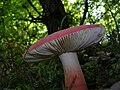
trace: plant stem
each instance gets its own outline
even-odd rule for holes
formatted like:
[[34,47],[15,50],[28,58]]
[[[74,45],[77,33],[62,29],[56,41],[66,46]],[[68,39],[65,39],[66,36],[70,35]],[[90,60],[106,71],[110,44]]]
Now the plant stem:
[[76,53],[73,53],[69,52],[71,53],[64,53],[61,55],[59,57],[61,61],[63,66],[65,79],[65,83],[67,90],[88,90],[87,87],[83,74],[82,70],[79,63],[78,58]]

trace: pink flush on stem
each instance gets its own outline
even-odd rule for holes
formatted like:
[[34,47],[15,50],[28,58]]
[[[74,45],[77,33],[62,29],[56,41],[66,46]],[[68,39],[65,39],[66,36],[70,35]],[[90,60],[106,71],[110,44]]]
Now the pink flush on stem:
[[57,55],[60,59],[62,63],[64,71],[65,82],[66,90],[88,90],[87,87],[83,73],[80,65],[79,62],[77,55],[77,51],[79,51],[84,49],[87,47],[99,42],[104,35],[105,33],[105,28],[103,25],[99,24],[93,24],[91,25],[85,25],[77,26],[70,28],[59,31],[52,34],[38,41],[34,44],[25,52],[24,57],[27,62],[34,62],[41,61],[45,60],[50,59]]

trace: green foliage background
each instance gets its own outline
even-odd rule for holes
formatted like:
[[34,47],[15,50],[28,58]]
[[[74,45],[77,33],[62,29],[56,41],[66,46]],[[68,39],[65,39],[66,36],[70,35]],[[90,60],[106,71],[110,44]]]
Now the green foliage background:
[[[47,36],[47,30],[46,26],[42,23],[41,24],[41,20],[33,20],[36,18],[40,18],[42,17],[37,14],[40,13],[41,15],[43,10],[38,0],[31,0],[32,4],[35,6],[36,10],[29,4],[27,0],[0,0],[0,90],[62,90],[65,88],[64,85],[64,78],[63,71],[61,63],[57,57],[49,61],[47,61],[39,63],[28,63],[24,62],[23,57],[23,55],[25,51],[28,47],[39,39],[43,38],[43,37]],[[79,54],[79,58],[84,60],[85,62],[79,61],[81,62],[84,73],[87,83],[89,89],[94,88],[108,87],[115,82],[119,80],[120,80],[120,73],[116,71],[118,66],[120,67],[120,12],[120,1],[118,0],[88,0],[89,2],[89,6],[87,16],[85,20],[84,24],[92,24],[96,23],[105,25],[106,29],[106,34],[104,38],[102,40],[99,45],[91,47],[93,53],[89,54],[90,49],[89,48],[83,51],[78,53]],[[77,0],[73,3],[71,3],[67,0],[62,0],[66,13],[67,13],[68,21],[69,22],[71,27],[78,25],[79,25],[81,19],[83,15],[84,7],[84,0]],[[96,57],[96,53],[101,52],[103,52],[105,57],[101,57],[97,54],[97,59],[94,58],[90,59],[90,57]],[[34,16],[35,17],[30,18],[30,11],[33,17]],[[109,56],[109,60],[105,58]]]

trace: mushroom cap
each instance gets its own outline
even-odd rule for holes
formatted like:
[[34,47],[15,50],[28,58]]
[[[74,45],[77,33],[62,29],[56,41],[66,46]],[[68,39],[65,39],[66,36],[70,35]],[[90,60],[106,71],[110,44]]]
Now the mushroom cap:
[[27,62],[32,62],[44,60],[50,59],[55,56],[57,55],[61,55],[63,53],[69,52],[73,52],[84,49],[85,48],[95,43],[96,43],[101,40],[102,36],[103,37],[105,33],[105,27],[103,25],[99,24],[92,24],[90,25],[85,25],[77,26],[70,28],[62,30],[61,30],[50,35],[40,40],[39,40],[34,44],[25,52],[24,57]]

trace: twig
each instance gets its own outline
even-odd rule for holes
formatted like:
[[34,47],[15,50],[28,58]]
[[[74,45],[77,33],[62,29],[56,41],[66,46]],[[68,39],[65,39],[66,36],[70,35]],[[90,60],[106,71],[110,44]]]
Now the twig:
[[68,86],[68,90],[71,90],[73,86],[74,85],[77,78],[76,74],[72,81],[69,87]]
[[[120,38],[119,29],[116,18],[115,17],[112,11],[109,9],[110,13],[111,13],[111,15],[114,20],[116,26],[118,37],[119,42],[120,40]],[[110,9],[110,6],[108,2],[108,6]],[[120,42],[119,43],[120,45]]]
[[25,8],[29,14],[30,17],[33,18],[34,18],[30,11],[28,9],[24,4],[23,7],[24,8]]
[[61,30],[63,26],[63,23],[66,17],[66,15],[65,15],[62,20],[60,24],[59,30]]
[[41,16],[41,15],[36,8],[32,3],[30,0],[27,0],[34,10]]
[[83,13],[83,17],[80,22],[80,24],[81,26],[84,22],[86,18],[86,14],[88,11],[88,1],[86,0],[85,3],[85,8]]
[[119,30],[117,22],[115,16],[114,16],[112,11],[110,10],[109,10],[111,14],[111,15],[114,20],[116,27],[118,33],[119,31]]
[[36,18],[34,18],[30,11],[29,11],[25,5],[23,5],[23,8],[25,8],[29,14],[29,17],[33,19],[18,19],[21,20],[33,22],[38,22],[43,19],[38,17]]

